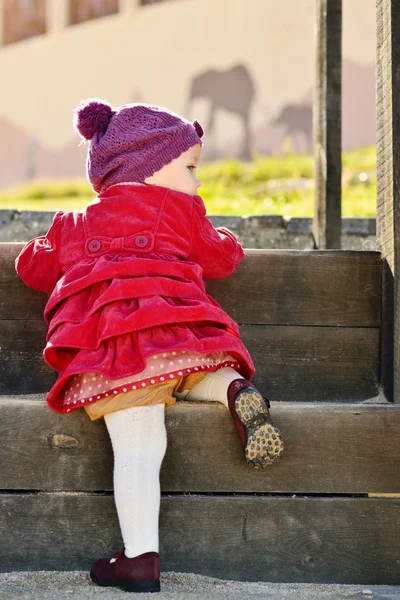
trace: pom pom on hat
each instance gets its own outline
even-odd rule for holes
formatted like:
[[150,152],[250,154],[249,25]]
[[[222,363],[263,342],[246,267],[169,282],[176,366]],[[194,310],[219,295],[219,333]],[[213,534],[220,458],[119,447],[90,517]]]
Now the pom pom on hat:
[[94,137],[96,133],[105,133],[112,117],[116,113],[109,104],[103,101],[93,99],[81,103],[75,111],[74,126],[78,133],[86,140],[90,140]]

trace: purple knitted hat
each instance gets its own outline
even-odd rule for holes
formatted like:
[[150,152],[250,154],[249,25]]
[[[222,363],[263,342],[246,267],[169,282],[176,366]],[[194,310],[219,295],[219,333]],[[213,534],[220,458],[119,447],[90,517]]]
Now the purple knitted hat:
[[85,140],[91,140],[87,160],[87,175],[95,192],[99,194],[112,185],[124,182],[134,182],[141,183],[156,172],[196,144],[202,144],[203,129],[197,121],[190,122],[164,108],[143,104],[135,104],[125,105],[115,110],[107,103],[101,100],[92,99],[82,103],[75,111],[74,127]]

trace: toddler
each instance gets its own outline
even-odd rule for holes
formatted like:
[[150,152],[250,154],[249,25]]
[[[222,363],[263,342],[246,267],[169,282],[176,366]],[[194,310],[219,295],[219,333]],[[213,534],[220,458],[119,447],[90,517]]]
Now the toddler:
[[100,559],[92,566],[91,579],[100,586],[116,586],[130,592],[154,592],[160,589],[158,522],[160,502],[159,470],[167,447],[163,411],[179,398],[200,401],[209,400],[223,403],[231,412],[249,466],[262,468],[279,460],[283,451],[283,439],[270,417],[268,402],[249,381],[254,373],[252,359],[240,339],[238,326],[206,292],[203,278],[222,278],[231,274],[245,255],[234,235],[226,228],[215,228],[207,218],[204,203],[197,193],[200,183],[197,173],[201,155],[203,130],[197,121],[191,123],[163,108],[142,104],[125,105],[116,110],[104,101],[90,100],[76,108],[75,129],[88,141],[87,176],[97,196],[83,211],[58,211],[47,234],[28,242],[15,262],[18,274],[28,286],[50,294],[44,315],[49,326],[43,358],[60,375],[46,398],[50,408],[60,413],[70,413],[83,407],[92,420],[104,418],[112,443],[114,455],[114,496],[125,549],[110,559]]

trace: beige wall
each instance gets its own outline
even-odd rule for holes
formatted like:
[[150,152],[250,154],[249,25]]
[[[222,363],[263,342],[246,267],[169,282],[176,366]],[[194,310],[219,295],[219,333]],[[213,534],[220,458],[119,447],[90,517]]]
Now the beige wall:
[[[314,56],[314,0],[176,0],[135,8],[135,0],[120,0],[126,12],[62,28],[64,0],[53,0],[53,26],[48,34],[0,47],[0,70],[3,80],[0,102],[0,187],[34,174],[38,177],[81,175],[84,171],[83,158],[85,153],[72,129],[72,112],[81,99],[97,96],[105,98],[115,105],[136,101],[160,104],[192,118],[198,118],[206,127],[206,151],[209,157],[245,152],[244,133],[245,89],[254,91],[250,101],[248,141],[250,150],[271,152],[292,146],[300,150],[310,148],[309,109],[298,108],[312,103]],[[375,0],[344,0],[344,147],[351,147],[373,143],[375,134],[374,96],[375,24]],[[207,132],[211,98],[195,98],[189,107],[188,98],[191,84],[197,76],[210,70],[227,71],[239,63],[246,68],[232,77],[207,73],[206,88],[218,104],[227,107],[216,110],[213,125]],[[232,99],[241,96],[241,106],[228,106]],[[292,109],[282,114],[283,108],[295,105]],[[217,91],[221,79],[225,84]],[[239,77],[239,92],[235,91]]]

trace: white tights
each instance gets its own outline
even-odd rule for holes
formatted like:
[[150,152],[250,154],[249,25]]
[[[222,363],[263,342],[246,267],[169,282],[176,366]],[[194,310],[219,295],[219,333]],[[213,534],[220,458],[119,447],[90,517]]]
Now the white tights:
[[[164,404],[154,406],[130,408],[112,413],[104,417],[112,443],[114,454],[114,497],[125,548],[125,555],[130,558],[152,551],[159,552],[159,541],[158,524],[160,501],[160,491],[159,474],[167,443],[164,419]],[[182,395],[188,400],[221,402],[227,406],[227,390],[231,381],[242,377],[229,366],[208,375],[188,393]]]

